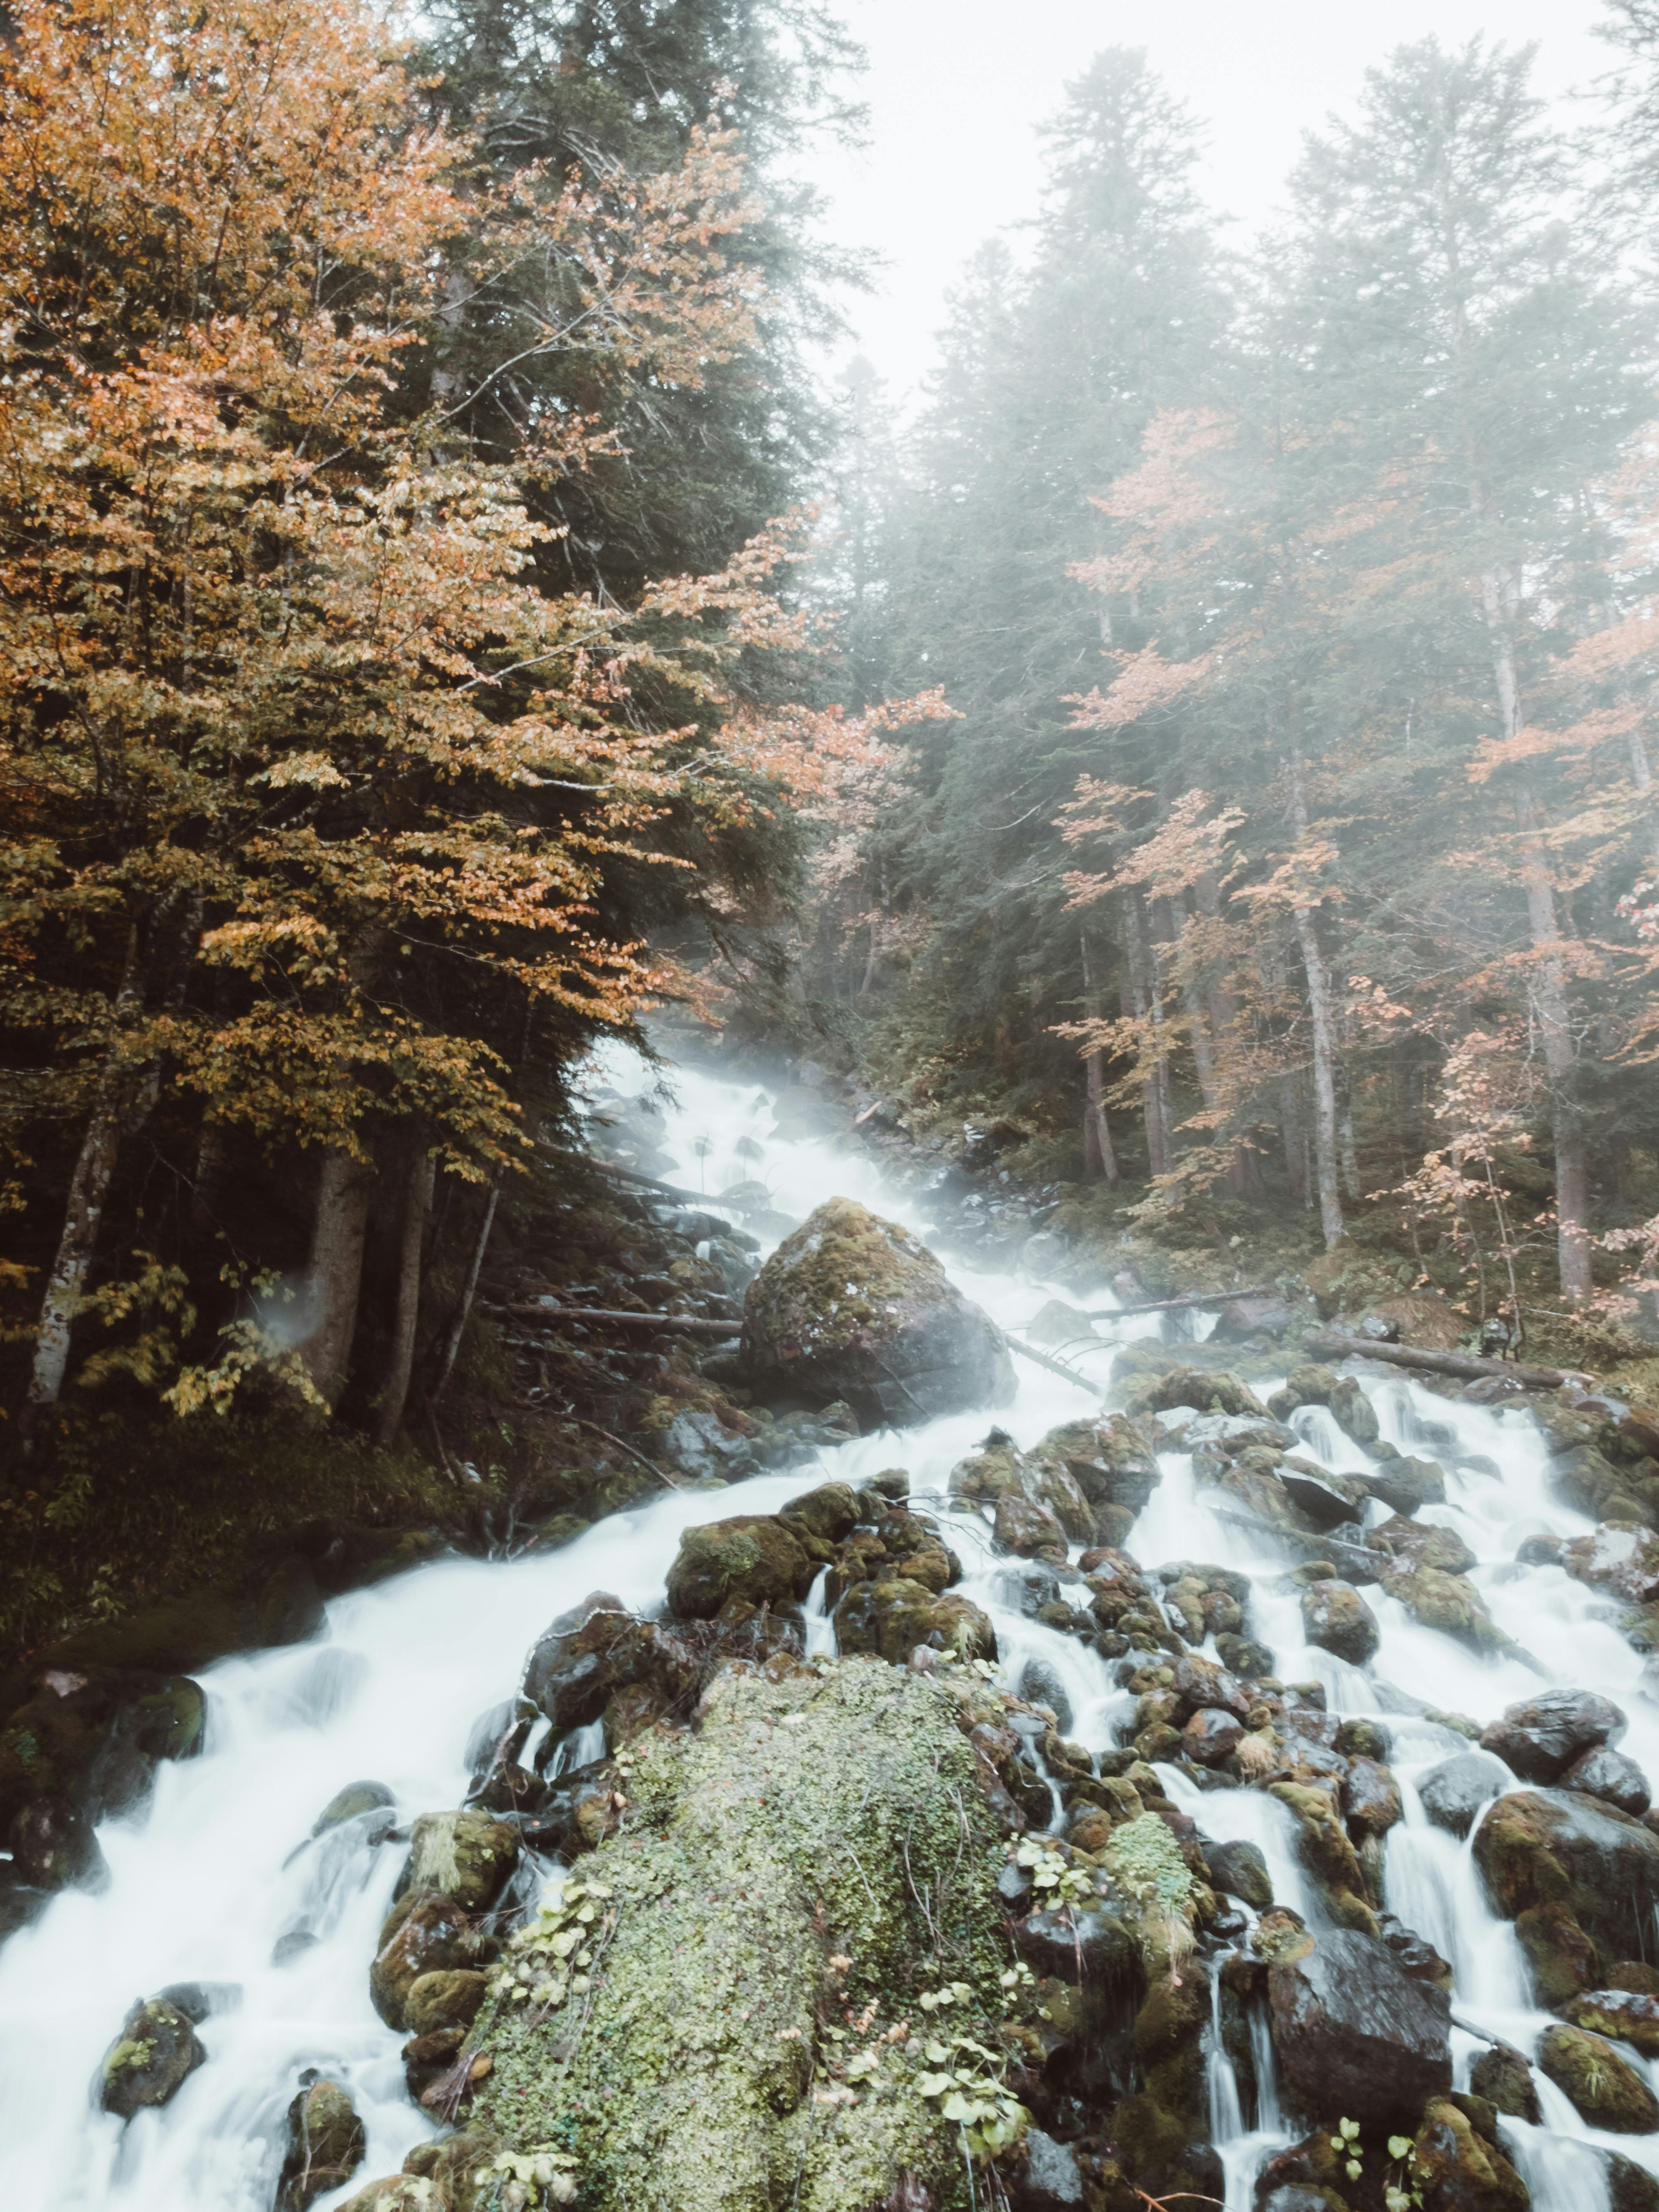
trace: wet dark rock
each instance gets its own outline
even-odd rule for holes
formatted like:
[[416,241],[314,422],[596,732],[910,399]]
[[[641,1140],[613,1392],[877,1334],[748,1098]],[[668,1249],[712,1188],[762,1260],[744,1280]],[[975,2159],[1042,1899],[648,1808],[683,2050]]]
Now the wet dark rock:
[[1210,1768],[1221,1766],[1237,1747],[1244,1732],[1243,1723],[1233,1713],[1207,1706],[1193,1714],[1182,1730],[1182,1746],[1187,1756],[1203,1767]]
[[1553,1534],[1540,1533],[1526,1537],[1516,1548],[1516,1563],[1525,1565],[1547,1565],[1558,1564],[1565,1540]]
[[1365,1835],[1380,1836],[1403,1817],[1400,1788],[1387,1766],[1362,1755],[1351,1759],[1340,1785],[1340,1802],[1351,1830]]
[[1409,1518],[1425,1504],[1443,1503],[1445,1495],[1444,1471],[1436,1461],[1404,1455],[1389,1462],[1369,1476],[1366,1484],[1370,1495],[1389,1506],[1393,1513]]
[[1659,2180],[1640,2166],[1618,2154],[1606,2151],[1601,2153],[1608,2191],[1608,2212],[1659,2212]]
[[1468,1835],[1481,1808],[1508,1788],[1511,1777],[1509,1768],[1492,1753],[1473,1750],[1449,1757],[1431,1769],[1417,1785],[1424,1808],[1431,1821],[1461,1838]]
[[1475,1554],[1456,1532],[1430,1523],[1419,1522],[1396,1514],[1368,1533],[1376,1547],[1388,1550],[1401,1566],[1408,1569],[1427,1568],[1459,1577],[1476,1564]]
[[1537,2059],[1540,2069],[1565,2094],[1588,2124],[1617,2133],[1649,2134],[1659,2128],[1659,2100],[1644,2076],[1602,2038],[1569,2026],[1547,2028],[1540,2039]]
[[1537,2002],[1546,2007],[1559,2006],[1601,1980],[1597,1948],[1565,1904],[1558,1901],[1528,1907],[1516,1917],[1516,1935],[1529,1966]]
[[409,1986],[404,2002],[404,2025],[419,2038],[442,2028],[468,2026],[477,2015],[487,1991],[488,1976],[479,1969],[448,1969],[429,1972],[417,1977]]
[[1582,1754],[1560,1775],[1559,1787],[1597,1797],[1633,1817],[1639,1817],[1651,1804],[1651,1792],[1644,1772],[1632,1759],[1604,1744]]
[[939,1261],[907,1231],[838,1197],[820,1206],[769,1258],[745,1293],[742,1352],[756,1390],[780,1389],[818,1401],[845,1399],[864,1425],[908,1427],[948,1413],[1007,1403],[1017,1387],[1012,1359],[1000,1329],[953,1286]]
[[98,2098],[103,2110],[129,2120],[140,2110],[166,2105],[207,2056],[186,2016],[164,1999],[157,1998],[135,2004],[124,2022],[119,2035],[102,2060]]
[[1237,1343],[1260,1337],[1280,1337],[1297,1319],[1297,1310],[1284,1299],[1270,1297],[1237,1298],[1223,1304],[1210,1340],[1219,1343]]
[[1649,1828],[1598,1800],[1561,1790],[1516,1792],[1498,1800],[1476,1830],[1474,1854],[1499,1911],[1514,1917],[1530,1908],[1553,1907],[1571,1916],[1607,1956],[1633,1957],[1650,1946],[1659,1893],[1659,1839]]
[[[839,1481],[817,1485],[781,1508],[777,1516],[811,1552],[819,1546],[832,1547],[842,1543],[865,1516],[866,1503],[851,1486]],[[908,1494],[908,1474],[902,1489],[896,1493],[900,1498]]]
[[1281,1462],[1278,1476],[1291,1502],[1322,1530],[1355,1521],[1367,1498],[1367,1486],[1358,1480],[1298,1463],[1293,1455]]
[[1601,1989],[1577,1994],[1560,2008],[1570,2025],[1613,2040],[1630,2044],[1645,2058],[1659,2057],[1659,1997],[1613,1989]]
[[1287,2094],[1296,2107],[1380,2123],[1416,2118],[1426,2098],[1450,2091],[1449,2002],[1442,1990],[1407,1973],[1384,1943],[1357,1931],[1341,1930],[1320,1936],[1308,1957],[1272,1967],[1267,1979],[1274,2048]]
[[243,1990],[240,1984],[189,1982],[172,1984],[158,1992],[155,2001],[170,2004],[194,2026],[216,2014],[236,2010],[242,2002]]
[[1375,1614],[1357,1591],[1344,1581],[1320,1579],[1304,1591],[1300,1605],[1306,1640],[1357,1666],[1364,1666],[1375,1656],[1381,1637]]
[[1453,1984],[1452,1968],[1427,1940],[1393,1915],[1384,1912],[1377,1916],[1378,1936],[1407,1974],[1431,1984],[1450,1995]]
[[1492,1620],[1474,1585],[1462,1575],[1421,1565],[1407,1571],[1385,1571],[1380,1577],[1384,1592],[1405,1606],[1420,1625],[1438,1630],[1478,1652],[1515,1651],[1511,1638]]
[[[672,1624],[638,1620],[610,1595],[596,1592],[555,1620],[535,1645],[526,1668],[524,1694],[541,1708],[560,1735],[599,1719],[618,1691],[643,1683],[659,1693],[667,1708],[689,1698],[699,1679],[698,1656]],[[802,1588],[810,1587],[811,1568],[799,1546],[783,1531],[783,1539],[800,1558]],[[677,1566],[687,1555],[684,1538]]]
[[12,1855],[12,1877],[21,1884],[50,1893],[72,1887],[100,1889],[106,1886],[110,1874],[87,1813],[60,1795],[46,1794],[25,1803],[13,1818],[7,1835]]
[[1538,2096],[1529,2063],[1520,2051],[1498,2042],[1480,2054],[1473,2063],[1470,2077],[1471,2091],[1491,2103],[1498,2112],[1538,2125],[1541,2118]]
[[1291,1369],[1283,1389],[1270,1400],[1270,1409],[1281,1420],[1303,1406],[1326,1406],[1338,1424],[1353,1441],[1367,1446],[1375,1443],[1380,1432],[1376,1415],[1359,1383],[1352,1376],[1340,1376],[1328,1367],[1310,1363]]
[[1560,1563],[1572,1577],[1591,1587],[1608,1589],[1634,1606],[1645,1606],[1659,1596],[1659,1536],[1650,1528],[1626,1522],[1607,1522],[1589,1534],[1571,1539],[1561,1547]]
[[313,1838],[346,1821],[383,1810],[387,1814],[386,1827],[396,1825],[391,1812],[396,1802],[392,1792],[376,1781],[361,1781],[343,1786],[317,1816],[310,1832]]
[[319,2197],[343,2185],[362,2162],[366,2148],[366,2132],[348,2093],[336,2083],[312,2074],[302,2078],[302,2087],[289,2106],[287,2117],[288,2141],[276,2199],[276,2212],[303,2212]]
[[7,1828],[25,1804],[43,1796],[66,1798],[93,1823],[131,1810],[147,1795],[160,1761],[191,1756],[200,1747],[206,1704],[199,1685],[184,1674],[145,1671],[78,1656],[81,1643],[121,1655],[121,1639],[89,1631],[64,1648],[77,1656],[39,1664],[27,1679],[28,1692],[0,1730],[0,1832]]
[[1012,2212],[1081,2212],[1087,2203],[1083,2174],[1074,2149],[1038,2129],[1031,2127],[1025,2135],[1021,2158],[1011,2163],[1008,2195]]
[[1259,1912],[1267,1911],[1273,1902],[1271,1881],[1264,1856],[1258,1846],[1245,1840],[1208,1842],[1204,1850],[1214,1887],[1238,1899]]
[[1039,1978],[1049,1976],[1067,1985],[1116,1984],[1135,1989],[1139,1984],[1142,1971],[1139,1943],[1123,1920],[1103,1905],[1100,1909],[1041,1910],[1012,1923],[1011,1933],[1016,1952]]
[[1591,1691],[1570,1690],[1549,1692],[1510,1706],[1481,1734],[1481,1747],[1499,1756],[1523,1781],[1554,1784],[1583,1753],[1620,1740],[1628,1728],[1626,1715],[1611,1701]]
[[454,1899],[436,1890],[410,1890],[394,1905],[381,1929],[377,1951],[370,1969],[370,1995],[381,2018],[392,2028],[406,2027],[406,2002],[411,1988],[423,1974],[477,1967],[495,1955],[496,1943],[479,1933],[471,1917]]
[[1200,1709],[1219,1709],[1243,1721],[1247,1721],[1253,1705],[1242,1684],[1220,1666],[1197,1655],[1188,1654],[1176,1660],[1170,1669],[1170,1692],[1176,1702],[1174,1717],[1181,1724]]

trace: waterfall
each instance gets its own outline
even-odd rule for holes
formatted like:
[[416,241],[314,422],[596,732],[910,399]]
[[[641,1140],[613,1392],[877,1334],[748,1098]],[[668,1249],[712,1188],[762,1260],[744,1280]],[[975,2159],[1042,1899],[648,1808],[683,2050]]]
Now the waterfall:
[[[501,1562],[442,1560],[331,1602],[319,1643],[223,1660],[203,1674],[210,1717],[202,1755],[162,1769],[149,1804],[100,1831],[111,1881],[101,1893],[68,1893],[0,1949],[0,2076],[8,2092],[0,2162],[6,2204],[30,2212],[269,2212],[282,2152],[283,2118],[302,2068],[320,2067],[350,2092],[369,2133],[361,2179],[392,2172],[434,2125],[405,2096],[399,2045],[370,2006],[367,1971],[404,1854],[372,1821],[313,1839],[314,1819],[343,1784],[371,1778],[392,1792],[398,1823],[464,1800],[473,1729],[515,1690],[526,1651],[553,1617],[598,1588],[638,1608],[658,1605],[684,1528],[720,1514],[770,1511],[830,1476],[857,1483],[899,1462],[964,1570],[961,1587],[993,1620],[1006,1683],[1053,1710],[1062,1735],[1095,1756],[1115,1747],[1133,1701],[1091,1648],[1031,1617],[1027,1568],[994,1555],[986,1512],[949,1497],[949,1469],[983,1439],[989,1417],[976,1412],[823,1449],[816,1463],[707,1492],[675,1491],[610,1517],[558,1552]],[[1217,1513],[1187,1454],[1172,1449],[1127,1547],[1149,1571],[1174,1558],[1216,1561],[1253,1576],[1254,1633],[1275,1648],[1284,1679],[1323,1680],[1334,1711],[1374,1713],[1391,1733],[1407,1814],[1386,1853],[1389,1904],[1455,1964],[1460,2019],[1529,2051],[1547,2017],[1534,2007],[1513,1930],[1490,1911],[1468,1850],[1425,1821],[1413,1779],[1462,1740],[1401,1713],[1412,1702],[1485,1719],[1539,1687],[1539,1674],[1515,1657],[1478,1657],[1370,1589],[1382,1643],[1370,1669],[1351,1668],[1307,1646],[1284,1561]],[[1540,1527],[1572,1534],[1590,1525],[1547,1494],[1541,1444],[1529,1421],[1389,1381],[1375,1390],[1385,1435],[1446,1465],[1448,1500],[1422,1516],[1458,1530],[1478,1556],[1472,1576],[1495,1618],[1553,1677],[1601,1689],[1630,1712],[1626,1752],[1659,1775],[1659,1711],[1637,1691],[1642,1665],[1601,1601],[1553,1567],[1516,1568],[1516,1544]],[[665,1117],[666,1179],[711,1192],[757,1179],[789,1219],[842,1193],[927,1233],[927,1201],[886,1181],[875,1160],[820,1139],[780,1137],[766,1091],[686,1069]],[[88,2085],[133,2000],[187,1979],[221,1985],[199,2033],[209,2056],[168,2106],[127,2125],[89,2108]],[[1261,2163],[1285,2142],[1265,2018],[1251,2013],[1256,2108],[1248,2114],[1212,2015],[1209,2106],[1232,2212],[1246,2212]],[[1258,1790],[1200,1787],[1166,1766],[1168,1795],[1212,1838],[1254,1842],[1267,1862],[1276,1900],[1322,1923],[1287,1810]],[[1607,2198],[1598,2148],[1559,2092],[1548,2091],[1542,2129],[1504,2124],[1539,2212],[1579,2212]],[[1074,1382],[1021,1363],[1017,1399],[994,1418],[1024,1447],[1097,1402]],[[951,1272],[967,1294],[1015,1329],[1064,1288],[975,1257]],[[1297,1417],[1302,1450],[1338,1467],[1368,1463],[1325,1414]],[[805,1607],[810,1650],[834,1650],[822,1576]],[[618,1086],[655,1079],[614,1053],[603,1071]],[[1103,1380],[1114,1353],[1105,1344],[1074,1356]],[[1616,2144],[1644,2164],[1659,2156],[1659,2138]],[[559,1747],[568,1764],[598,1754],[596,1739]]]

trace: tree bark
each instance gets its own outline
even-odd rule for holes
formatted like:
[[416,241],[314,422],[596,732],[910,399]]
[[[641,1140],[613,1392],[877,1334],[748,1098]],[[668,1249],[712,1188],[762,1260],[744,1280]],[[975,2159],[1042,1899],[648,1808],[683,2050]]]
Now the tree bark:
[[[1297,905],[1292,908],[1292,924],[1307,981],[1311,1033],[1315,1098],[1314,1140],[1316,1176],[1322,1231],[1328,1250],[1342,1237],[1345,1229],[1338,1179],[1338,1139],[1335,1085],[1336,1041],[1328,973],[1318,942],[1316,918],[1311,905]],[[1293,825],[1299,842],[1308,836],[1308,820],[1304,773],[1293,701],[1286,720],[1289,737]]]
[[1513,1362],[1438,1352],[1395,1344],[1376,1343],[1331,1330],[1308,1334],[1303,1349],[1316,1357],[1335,1358],[1357,1356],[1451,1377],[1474,1380],[1493,1377],[1514,1381],[1529,1388],[1556,1390],[1565,1382],[1587,1379],[1576,1371],[1531,1367]]
[[343,1387],[356,1330],[372,1178],[369,1169],[342,1147],[328,1147],[322,1158],[307,1275],[310,1315],[307,1333],[297,1347],[319,1394],[333,1406]]
[[[1085,1056],[1085,1105],[1084,1122],[1084,1143],[1085,1176],[1093,1170],[1103,1176],[1109,1188],[1118,1188],[1121,1179],[1111,1138],[1104,1100],[1103,1054],[1097,1048]],[[1086,928],[1079,933],[1085,1018],[1093,1020],[1100,1018],[1100,1006],[1091,961]]]
[[1283,1141],[1286,1174],[1292,1196],[1305,1206],[1310,1202],[1306,1170],[1307,1151],[1301,1098],[1295,1076],[1287,1073],[1279,1079],[1281,1135]]
[[428,1407],[435,1405],[447,1386],[472,1306],[499,1200],[499,1183],[489,1186],[485,1206],[474,1244],[465,1287],[446,1340],[440,1372],[428,1401]]
[[1143,1085],[1143,1107],[1150,1174],[1155,1177],[1169,1173],[1171,1152],[1162,1008],[1156,971],[1145,931],[1135,889],[1126,887],[1121,896],[1127,975],[1134,1017],[1141,1022],[1150,1021],[1150,1051]]
[[389,1449],[395,1443],[402,1421],[411,1374],[419,1311],[424,1231],[434,1180],[434,1156],[422,1146],[411,1158],[403,1218],[392,1346],[377,1422],[376,1443]]

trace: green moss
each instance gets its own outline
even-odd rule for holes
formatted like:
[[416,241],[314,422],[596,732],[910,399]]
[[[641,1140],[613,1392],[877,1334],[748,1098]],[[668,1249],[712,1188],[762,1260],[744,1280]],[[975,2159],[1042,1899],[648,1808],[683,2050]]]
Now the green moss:
[[[520,2152],[547,2141],[575,2141],[586,2204],[637,2212],[833,2212],[884,2201],[903,2172],[921,2175],[943,2206],[965,2196],[957,2133],[918,2087],[957,2034],[994,2043],[1006,1956],[994,1898],[997,1855],[949,1690],[877,1662],[854,1659],[775,1679],[736,1668],[718,1678],[696,1736],[642,1742],[624,1831],[583,1863],[575,1922],[549,1921],[554,1937],[575,1934],[556,1968],[556,1942],[516,1938],[470,2045],[494,2060],[475,2111]],[[521,2000],[506,1993],[522,1967],[531,1984]]]
[[816,1210],[808,1223],[780,1245],[748,1292],[748,1309],[776,1332],[801,1334],[804,1348],[819,1352],[846,1347],[870,1331],[878,1337],[896,1334],[897,1322],[887,1311],[921,1285],[934,1291],[947,1281],[940,1262],[902,1229],[848,1200],[835,1198]]

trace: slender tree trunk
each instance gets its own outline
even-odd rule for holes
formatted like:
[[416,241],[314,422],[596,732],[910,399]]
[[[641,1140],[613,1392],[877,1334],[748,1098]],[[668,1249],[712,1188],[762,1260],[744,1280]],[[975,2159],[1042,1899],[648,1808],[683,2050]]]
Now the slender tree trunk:
[[[1092,1168],[1103,1176],[1109,1188],[1118,1188],[1121,1179],[1111,1138],[1104,1099],[1103,1055],[1098,1048],[1085,1055],[1085,1102],[1084,1145],[1086,1176]],[[1085,1019],[1095,1020],[1100,1018],[1100,1005],[1092,970],[1086,927],[1079,936]]]
[[[1522,775],[1516,788],[1516,817],[1521,836],[1522,873],[1533,946],[1543,956],[1535,969],[1534,1001],[1550,1091],[1555,1165],[1559,1277],[1563,1295],[1574,1305],[1587,1304],[1593,1293],[1589,1218],[1589,1180],[1585,1134],[1576,1099],[1577,1052],[1572,1033],[1569,991],[1554,891],[1542,834],[1542,814],[1529,779]],[[1499,576],[1488,570],[1481,577],[1482,595],[1505,738],[1516,737],[1522,725],[1519,685]]]
[[471,1310],[499,1199],[499,1184],[491,1184],[474,1245],[463,1292],[447,1337],[438,1378],[428,1395],[428,1406],[434,1406],[446,1389]]
[[1150,1043],[1143,1086],[1143,1108],[1150,1175],[1156,1177],[1170,1172],[1170,1145],[1164,1059],[1163,1020],[1152,964],[1142,925],[1137,892],[1131,886],[1123,891],[1121,902],[1125,938],[1126,964],[1134,1016],[1142,1024],[1150,1020]]
[[[1292,924],[1307,981],[1311,1032],[1314,1083],[1314,1152],[1322,1228],[1328,1250],[1342,1237],[1345,1227],[1338,1179],[1338,1145],[1335,1088],[1336,1041],[1328,973],[1319,945],[1314,909],[1300,904],[1292,909]],[[1293,825],[1299,841],[1307,836],[1308,823],[1304,771],[1292,702],[1288,724]]]
[[317,1391],[332,1406],[343,1387],[356,1328],[372,1180],[369,1170],[342,1147],[330,1147],[322,1156],[307,1279],[310,1316],[308,1332],[298,1347]]
[[1304,1206],[1310,1203],[1306,1169],[1307,1148],[1301,1097],[1295,1076],[1287,1073],[1279,1079],[1280,1123],[1287,1178],[1293,1197]]
[[410,1161],[401,1234],[398,1279],[392,1350],[377,1424],[376,1442],[385,1449],[394,1444],[402,1422],[412,1370],[420,1299],[423,1239],[434,1178],[434,1155],[422,1146]]
[[1654,798],[1654,779],[1641,732],[1634,729],[1630,733],[1628,747],[1633,780],[1643,798],[1648,817],[1648,841],[1651,854],[1656,863],[1659,863],[1659,810]]

